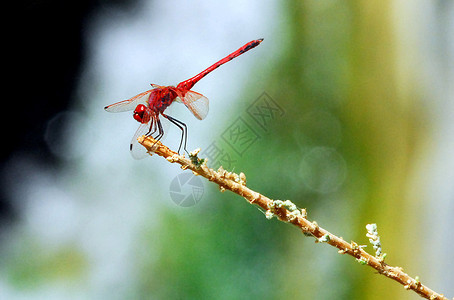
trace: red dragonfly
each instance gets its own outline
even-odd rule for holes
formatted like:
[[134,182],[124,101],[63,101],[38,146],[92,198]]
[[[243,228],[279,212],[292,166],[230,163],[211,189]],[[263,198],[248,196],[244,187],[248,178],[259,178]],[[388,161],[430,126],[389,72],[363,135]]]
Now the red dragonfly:
[[251,41],[198,74],[191,78],[181,82],[176,86],[160,86],[155,84],[151,84],[153,89],[146,91],[126,100],[106,106],[104,109],[109,112],[121,112],[133,110],[133,118],[141,124],[133,137],[130,146],[131,153],[134,158],[139,159],[144,157],[146,153],[144,148],[137,141],[137,137],[144,135],[151,136],[158,141],[164,136],[164,130],[160,120],[160,115],[167,119],[181,130],[182,134],[178,151],[179,153],[184,140],[184,149],[187,153],[186,147],[187,139],[187,126],[182,122],[170,116],[163,111],[175,101],[181,102],[188,108],[197,119],[201,120],[205,118],[209,109],[209,101],[205,96],[190,89],[200,80],[215,69],[242,54],[259,45],[264,39],[259,39]]

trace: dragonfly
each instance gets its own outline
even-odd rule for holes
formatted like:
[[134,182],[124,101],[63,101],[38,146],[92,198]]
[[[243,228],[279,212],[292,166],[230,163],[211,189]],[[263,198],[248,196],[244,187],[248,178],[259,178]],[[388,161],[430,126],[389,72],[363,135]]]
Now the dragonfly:
[[109,105],[104,108],[107,112],[111,112],[115,113],[129,111],[133,110],[133,118],[140,123],[140,125],[133,137],[130,144],[130,151],[134,159],[140,159],[146,156],[145,148],[138,143],[137,138],[144,135],[153,137],[158,142],[164,135],[164,128],[160,119],[161,116],[169,121],[181,130],[181,138],[178,153],[179,153],[183,144],[184,150],[188,154],[186,149],[187,141],[187,127],[185,123],[167,114],[166,109],[175,101],[185,105],[197,119],[202,120],[207,116],[209,109],[209,99],[197,92],[190,89],[200,80],[214,70],[224,64],[259,45],[264,39],[257,39],[249,42],[196,75],[186,80],[181,82],[176,86],[162,86],[151,83],[152,89],[141,93],[129,99]]

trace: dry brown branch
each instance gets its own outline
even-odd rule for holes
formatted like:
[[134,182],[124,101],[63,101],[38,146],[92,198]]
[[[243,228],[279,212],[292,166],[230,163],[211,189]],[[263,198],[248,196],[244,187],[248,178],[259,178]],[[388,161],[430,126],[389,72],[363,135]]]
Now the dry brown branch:
[[204,177],[210,181],[219,185],[221,191],[229,190],[245,198],[250,204],[254,204],[266,211],[266,218],[276,217],[281,221],[292,224],[300,229],[305,235],[315,237],[317,242],[323,242],[337,248],[339,254],[347,254],[353,257],[360,263],[372,267],[379,273],[398,282],[407,290],[412,290],[421,296],[428,299],[448,299],[432,290],[421,283],[418,277],[414,278],[405,273],[401,267],[396,267],[385,264],[383,255],[373,256],[362,249],[363,247],[353,241],[349,243],[337,236],[320,227],[315,221],[308,221],[305,209],[300,210],[290,200],[273,200],[261,194],[250,189],[246,185],[246,178],[244,173],[236,174],[225,170],[221,167],[218,171],[208,168],[203,160],[197,157],[198,151],[191,152],[189,158],[182,156],[171,150],[166,146],[150,137],[143,136],[138,138],[139,143],[146,147],[150,155],[154,153],[165,158],[170,162],[180,164],[182,169],[190,169],[193,173]]

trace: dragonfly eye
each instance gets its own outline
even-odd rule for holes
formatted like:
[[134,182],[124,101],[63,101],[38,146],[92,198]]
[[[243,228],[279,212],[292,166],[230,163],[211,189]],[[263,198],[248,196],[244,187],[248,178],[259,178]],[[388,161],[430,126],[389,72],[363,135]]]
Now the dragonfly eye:
[[150,119],[150,115],[145,105],[142,104],[138,104],[133,113],[133,118],[137,121],[141,123],[147,123]]

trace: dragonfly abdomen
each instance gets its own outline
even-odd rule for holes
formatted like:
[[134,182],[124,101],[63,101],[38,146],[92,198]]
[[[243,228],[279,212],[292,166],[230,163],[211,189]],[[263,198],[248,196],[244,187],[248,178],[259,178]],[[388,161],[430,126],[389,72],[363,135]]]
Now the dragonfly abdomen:
[[259,40],[254,40],[246,44],[234,52],[225,57],[195,76],[178,84],[177,88],[184,90],[189,90],[200,80],[208,74],[220,66],[226,63],[240,55],[246,52],[259,45],[264,39],[257,39]]

